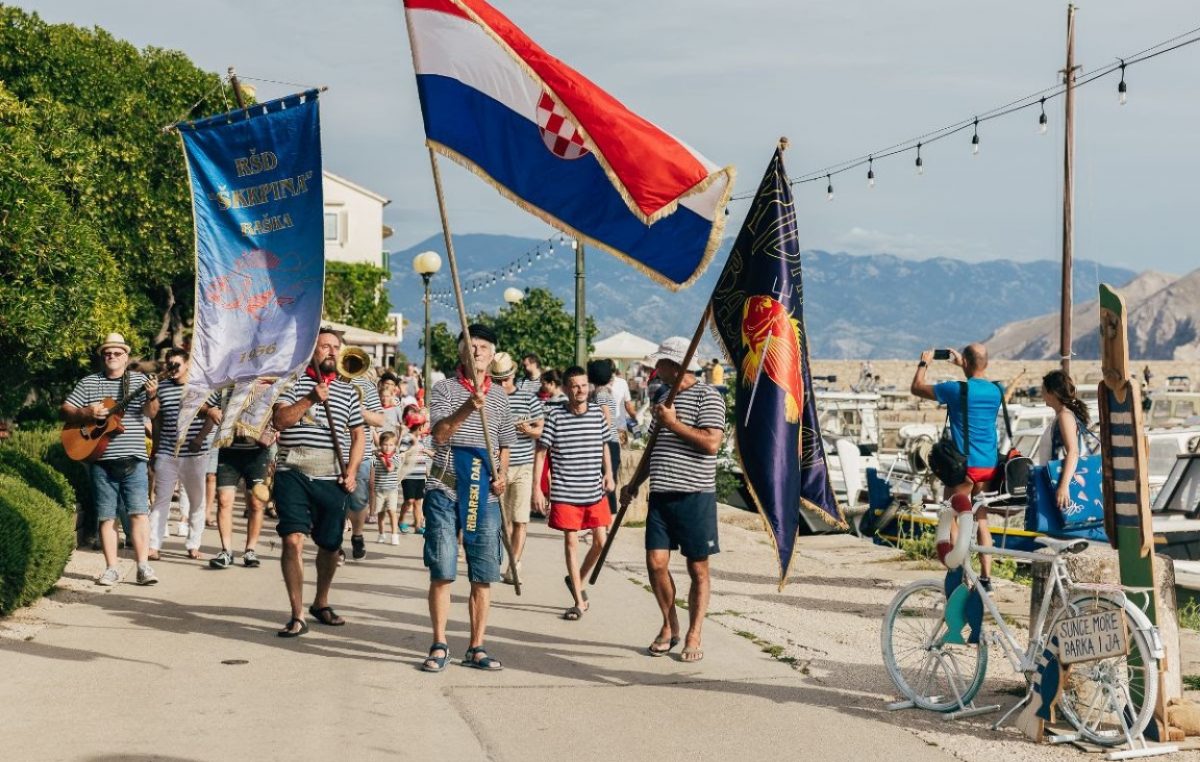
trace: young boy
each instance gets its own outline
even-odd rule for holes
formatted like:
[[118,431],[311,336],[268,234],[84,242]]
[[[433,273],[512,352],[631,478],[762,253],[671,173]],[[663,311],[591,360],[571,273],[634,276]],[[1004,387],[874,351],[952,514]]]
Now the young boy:
[[401,442],[404,451],[405,473],[401,482],[401,490],[403,502],[400,511],[400,533],[408,533],[411,527],[403,520],[410,510],[413,515],[413,524],[416,534],[424,535],[423,499],[430,455],[433,445],[426,428],[426,419],[414,405],[407,411],[404,421],[407,431],[403,436]]
[[378,542],[399,545],[398,518],[397,513],[399,460],[396,456],[396,434],[391,431],[382,431],[379,437],[379,450],[374,470],[375,508],[379,531]]

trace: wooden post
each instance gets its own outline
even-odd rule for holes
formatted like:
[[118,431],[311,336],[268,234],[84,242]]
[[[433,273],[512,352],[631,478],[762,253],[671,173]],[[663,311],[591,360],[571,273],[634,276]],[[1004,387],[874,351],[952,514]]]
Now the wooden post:
[[[683,359],[683,371],[672,386],[664,404],[669,405],[674,403],[687,368],[691,363],[711,314],[712,308],[711,300],[706,307]],[[589,584],[595,584],[627,511],[630,501],[623,494],[617,513],[603,549],[589,578]],[[637,469],[633,477],[626,486],[635,492],[648,476],[651,454],[657,442],[659,429],[656,425],[644,450]]]
[[[1143,429],[1140,384],[1131,372],[1127,340],[1127,313],[1125,301],[1111,286],[1100,284],[1100,320],[1102,380],[1098,387],[1105,512],[1105,527],[1110,543],[1117,549],[1121,584],[1127,587],[1142,588],[1148,591],[1127,592],[1127,597],[1142,606],[1152,623],[1157,623],[1160,614],[1154,567],[1155,560],[1149,496],[1147,442]],[[1163,659],[1159,673],[1160,685],[1156,718],[1165,727],[1165,692],[1167,659]],[[1177,644],[1164,643],[1164,648],[1177,648]]]
[[245,100],[241,91],[240,83],[236,75],[235,67],[229,66],[227,72],[236,102],[239,108],[244,109],[246,108]]
[[[469,323],[459,276],[454,248],[445,205],[440,173],[436,153],[429,147],[429,154],[442,227],[453,290],[460,319],[463,340],[460,344],[460,356],[464,370],[470,373],[476,389],[480,388],[483,378],[475,371],[469,336]],[[521,586],[515,560],[512,553],[509,523],[501,509],[502,539],[508,559],[508,566],[517,596],[521,595]],[[497,473],[496,463],[493,456],[491,438],[489,433],[485,406],[479,410],[490,472],[494,478]]]
[[1073,299],[1073,166],[1074,144],[1074,86],[1077,68],[1074,61],[1075,21],[1076,6],[1072,4],[1068,5],[1067,27],[1067,56],[1064,74],[1066,87],[1064,102],[1065,116],[1064,177],[1062,213],[1062,264],[1060,318],[1060,352],[1063,372],[1070,373],[1072,346],[1072,326],[1071,322]]

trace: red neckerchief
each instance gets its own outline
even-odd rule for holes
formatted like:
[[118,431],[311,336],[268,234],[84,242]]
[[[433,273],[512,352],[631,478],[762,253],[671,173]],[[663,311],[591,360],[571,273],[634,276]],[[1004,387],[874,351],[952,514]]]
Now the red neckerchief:
[[[474,382],[466,376],[463,367],[459,366],[457,369],[457,379],[459,383],[471,393],[474,394],[476,390]],[[492,379],[485,374],[482,385],[482,392],[486,395],[490,390],[492,383]]]
[[386,467],[390,469],[392,465],[392,460],[395,454],[384,451],[380,451],[380,455]]
[[337,377],[336,371],[328,374],[323,374],[319,377],[317,373],[314,369],[313,365],[309,364],[305,369],[305,375],[314,380],[329,385],[333,383]]

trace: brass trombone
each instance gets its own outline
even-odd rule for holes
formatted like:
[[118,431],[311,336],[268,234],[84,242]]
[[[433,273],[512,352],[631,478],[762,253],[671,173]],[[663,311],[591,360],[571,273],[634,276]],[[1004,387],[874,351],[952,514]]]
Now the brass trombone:
[[[372,365],[370,356],[361,348],[353,346],[347,346],[340,351],[336,363],[336,369],[339,376],[347,382],[352,382],[368,373],[371,369]],[[364,402],[364,391],[356,384],[352,384],[358,396],[360,405]]]

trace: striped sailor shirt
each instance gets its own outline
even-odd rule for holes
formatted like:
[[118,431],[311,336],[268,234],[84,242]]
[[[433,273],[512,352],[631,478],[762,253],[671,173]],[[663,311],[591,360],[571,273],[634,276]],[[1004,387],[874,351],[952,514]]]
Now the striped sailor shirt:
[[393,453],[391,471],[386,466],[382,452],[376,457],[374,467],[374,486],[377,493],[397,490],[399,485],[399,470],[401,463],[400,453],[397,451]]
[[[326,413],[321,404],[312,404],[296,424],[280,432],[278,441],[280,465],[284,465],[289,449],[296,447],[304,447],[329,450],[333,449]],[[328,405],[332,416],[342,452],[344,466],[349,462],[351,441],[350,429],[364,425],[357,394],[352,385],[336,379],[329,387]],[[310,393],[316,385],[315,380],[304,374],[276,401],[276,407],[292,405]],[[335,473],[329,478],[337,478]]]
[[[481,419],[478,411],[473,411],[459,427],[448,443],[436,446],[430,465],[426,485],[426,491],[440,490],[446,492],[452,500],[457,500],[457,493],[443,481],[447,473],[453,475],[452,446],[483,448],[485,444]],[[485,408],[492,447],[496,450],[513,447],[516,437],[507,393],[498,385],[492,383],[486,395]],[[472,395],[456,376],[440,381],[433,387],[430,397],[430,415],[431,431],[441,421],[453,415]],[[499,452],[493,452],[495,463],[499,466]],[[491,494],[489,500],[496,503],[499,499]]]
[[[650,456],[649,477],[651,492],[694,492],[703,493],[715,491],[716,456],[700,452],[673,432],[663,429]],[[676,416],[680,423],[694,428],[723,430],[725,425],[725,404],[720,392],[709,384],[697,383],[678,394],[674,403]],[[656,422],[652,427],[652,432],[659,426]]]
[[[131,457],[144,461],[148,460],[143,412],[146,394],[140,392],[134,394],[124,413],[122,424],[125,431],[111,438],[98,462],[102,462]],[[65,400],[67,404],[79,408],[83,408],[110,398],[119,402],[122,397],[122,377],[111,379],[100,372],[86,376],[80,380]],[[128,375],[128,391],[139,391],[148,380],[147,375],[131,371]]]
[[[377,389],[374,384],[361,377],[353,380],[353,385],[361,392],[362,410],[373,412],[380,412],[384,411]],[[369,462],[375,455],[374,437],[368,434],[365,438],[363,462]],[[355,392],[356,398],[360,395]]]
[[[534,422],[544,419],[545,413],[542,402],[532,393],[518,389],[508,396],[514,424],[521,421]],[[510,452],[509,466],[514,466],[530,464],[534,463],[534,452],[537,439],[523,434],[518,431],[516,435],[516,440]]]
[[[422,449],[421,453],[412,458],[412,467],[404,478],[408,480],[425,480],[428,473],[430,461],[430,453],[434,450],[431,437],[427,435],[420,438]],[[410,432],[406,432],[400,439],[397,454],[406,454],[416,445],[417,437]]]
[[618,415],[618,409],[617,402],[610,388],[606,386],[595,389],[594,400],[595,404],[607,409],[609,413],[610,433],[608,441],[619,442]]
[[[160,402],[159,414],[160,426],[158,445],[158,454],[174,455],[178,434],[178,422],[184,385],[172,379],[167,379],[159,384],[158,395]],[[189,425],[186,438],[179,449],[178,457],[194,457],[207,453],[213,439],[213,431],[206,437],[199,451],[191,452],[187,445],[200,433],[207,416],[196,414]]]
[[603,459],[610,428],[600,407],[589,402],[583,413],[576,414],[567,407],[554,410],[548,415],[538,447],[548,450],[552,463],[550,497],[552,502],[589,506],[598,502],[605,494],[603,487]]

